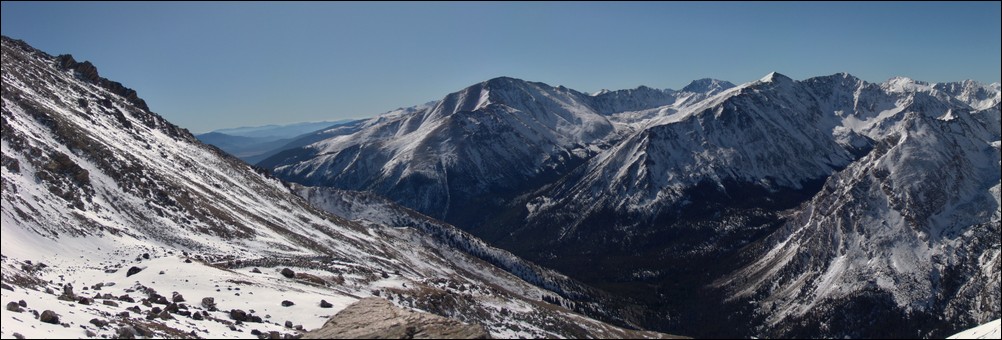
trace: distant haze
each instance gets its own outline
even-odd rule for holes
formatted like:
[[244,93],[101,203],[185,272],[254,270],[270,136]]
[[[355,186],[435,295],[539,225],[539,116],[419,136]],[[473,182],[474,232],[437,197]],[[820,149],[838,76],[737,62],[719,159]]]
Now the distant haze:
[[337,121],[305,122],[284,125],[278,125],[274,124],[262,126],[229,128],[214,130],[214,132],[235,136],[262,138],[272,137],[275,138],[289,138],[315,131],[337,124],[346,122],[350,120],[341,120]]
[[196,133],[231,127],[361,118],[438,99],[472,84],[498,76],[510,76],[588,92],[644,86],[679,89],[693,79],[712,77],[738,83],[754,80],[774,70],[796,79],[845,72],[875,83],[898,75],[935,83],[971,79],[986,83],[999,82],[1002,59],[1002,7],[999,2],[965,3],[544,3],[96,3],[2,2],[2,34],[25,41],[51,54],[73,53],[77,60],[91,60],[103,75],[136,89],[154,111]]

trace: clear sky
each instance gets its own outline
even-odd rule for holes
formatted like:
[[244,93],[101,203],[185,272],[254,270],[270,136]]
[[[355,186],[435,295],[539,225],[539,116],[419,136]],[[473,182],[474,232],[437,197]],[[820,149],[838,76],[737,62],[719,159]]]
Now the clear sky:
[[773,70],[798,79],[846,71],[867,81],[880,82],[897,75],[933,82],[972,79],[987,83],[1000,81],[1002,9],[999,2],[815,3],[598,3],[594,2],[524,3],[115,3],[3,2],[0,6],[2,34],[25,41],[51,54],[73,53],[77,60],[92,60],[103,76],[136,89],[155,112],[195,133],[229,127],[367,117],[393,109],[431,101],[475,83],[501,75],[565,86],[585,92],[646,86],[679,89],[694,79],[709,77],[740,83],[757,79]]

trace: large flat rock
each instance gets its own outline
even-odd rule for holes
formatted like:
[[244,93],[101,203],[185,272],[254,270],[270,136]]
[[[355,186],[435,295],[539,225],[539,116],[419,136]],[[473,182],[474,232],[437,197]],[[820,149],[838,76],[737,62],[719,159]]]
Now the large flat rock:
[[347,307],[332,317],[320,328],[309,332],[304,335],[303,339],[328,339],[332,338],[341,339],[358,338],[381,339],[487,339],[491,337],[483,326],[466,324],[458,321],[431,314],[414,312],[396,306],[386,300],[378,298],[365,298]]

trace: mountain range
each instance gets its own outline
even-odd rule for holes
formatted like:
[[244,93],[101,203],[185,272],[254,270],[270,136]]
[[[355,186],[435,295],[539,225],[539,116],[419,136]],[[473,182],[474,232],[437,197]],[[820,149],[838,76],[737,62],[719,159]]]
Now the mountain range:
[[134,90],[100,76],[93,64],[38,51],[21,41],[3,37],[2,184],[3,299],[8,303],[3,318],[3,337],[197,336],[216,337],[300,335],[360,298],[381,297],[398,305],[480,325],[494,337],[667,337],[640,329],[702,337],[941,337],[1000,318],[1000,124],[1000,85],[973,82],[927,83],[903,77],[872,84],[845,73],[796,81],[777,72],[741,85],[713,79],[696,80],[680,90],[648,88],[587,93],[503,76],[478,83],[436,101],[294,136],[250,166],[154,114]]
[[[280,178],[305,185],[371,192],[463,229],[496,246],[624,298],[639,300],[648,310],[643,327],[697,336],[840,337],[937,337],[999,317],[999,97],[999,84],[986,85],[971,81],[932,84],[901,77],[873,84],[844,73],[797,81],[775,72],[741,86],[713,79],[698,80],[678,91],[643,88],[587,94],[563,87],[503,77],[476,84],[431,103],[389,112],[347,128],[314,132],[315,142],[283,151],[257,164]],[[722,329],[713,326],[721,312],[740,327]]]

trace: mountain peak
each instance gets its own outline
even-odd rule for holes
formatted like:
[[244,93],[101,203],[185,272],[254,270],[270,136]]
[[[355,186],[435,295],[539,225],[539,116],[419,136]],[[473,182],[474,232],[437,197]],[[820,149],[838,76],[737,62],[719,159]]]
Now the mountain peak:
[[832,76],[840,77],[844,79],[857,80],[859,80],[859,78],[854,76],[851,74],[847,72],[840,72],[835,74]]
[[857,88],[866,82],[846,72],[840,72],[834,74],[809,78],[804,80],[805,82],[812,83],[828,84],[829,85],[841,84],[841,86],[845,86],[853,88]]
[[613,92],[607,89],[602,89],[598,91],[591,94],[591,96],[598,96],[606,94],[611,92]]
[[736,86],[732,83],[727,81],[709,78],[701,78],[703,79],[698,79],[691,82],[680,91],[685,92],[691,92],[702,93],[717,92],[729,89]]
[[896,76],[888,79],[886,83],[891,84],[901,84],[914,83],[917,82],[913,79],[909,77],[903,76]]
[[990,87],[995,84],[986,84],[976,80],[970,79],[967,79],[960,81],[959,84],[966,88],[986,87]]
[[926,92],[931,89],[930,83],[918,81],[908,77],[897,76],[891,78],[882,84],[882,87],[893,92]]
[[774,71],[769,73],[760,79],[761,82],[785,82],[792,81],[792,79],[784,75]]
[[485,81],[481,84],[486,87],[491,88],[489,87],[508,86],[515,84],[523,84],[528,82],[524,80],[516,78],[504,76],[500,76],[498,77],[492,78]]

